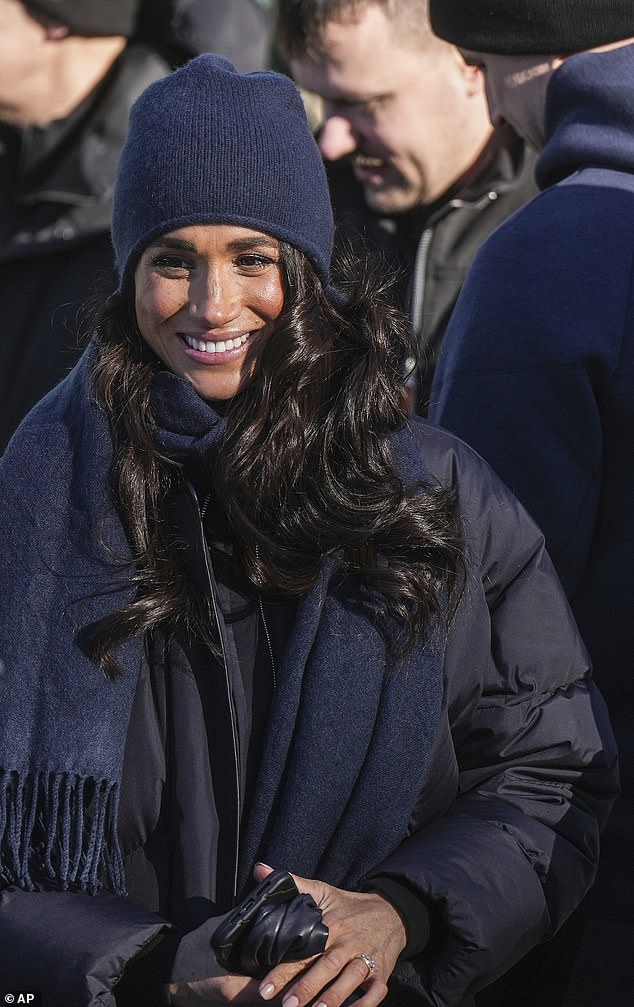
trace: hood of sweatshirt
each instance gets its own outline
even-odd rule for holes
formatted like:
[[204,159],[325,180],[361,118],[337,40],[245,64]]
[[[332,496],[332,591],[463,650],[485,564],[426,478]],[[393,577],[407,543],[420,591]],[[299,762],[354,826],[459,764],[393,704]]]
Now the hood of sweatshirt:
[[634,172],[634,44],[603,52],[584,52],[569,57],[553,75],[548,87],[546,103],[546,144],[536,166],[536,179],[540,188],[544,189],[583,167],[592,166]]

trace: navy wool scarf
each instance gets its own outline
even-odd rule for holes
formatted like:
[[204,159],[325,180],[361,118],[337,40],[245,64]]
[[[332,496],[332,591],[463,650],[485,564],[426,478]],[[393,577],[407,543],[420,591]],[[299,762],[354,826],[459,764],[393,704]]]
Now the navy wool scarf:
[[[108,680],[88,656],[85,641],[91,624],[132,600],[130,552],[122,526],[112,506],[108,483],[112,449],[109,425],[89,386],[95,351],[90,347],[73,372],[31,412],[13,439],[0,465],[0,527],[2,620],[0,630],[0,881],[31,889],[42,876],[59,885],[93,892],[102,886],[124,895],[125,881],[116,827],[124,746],[144,643],[139,639],[130,641],[115,654],[124,674]],[[422,784],[441,709],[443,656],[441,643],[419,641],[405,669],[387,667],[384,643],[371,614],[341,594],[336,556],[326,561],[319,580],[299,605],[295,627],[281,663],[254,800],[244,831],[240,870],[242,885],[248,886],[255,857],[350,888],[403,840]],[[165,372],[157,376],[152,397],[160,421],[155,437],[162,448],[199,471],[223,434],[224,422],[183,380]],[[394,436],[394,448],[400,470],[414,480],[430,479],[407,429]]]
[[129,583],[129,546],[110,503],[108,479],[112,450],[107,420],[91,399],[88,387],[93,352],[86,353],[74,371],[30,413],[11,441],[0,466],[0,552],[4,559],[1,574],[0,677],[0,871],[4,880],[27,889],[33,888],[32,872],[62,885],[96,890],[101,872],[114,892],[124,892],[121,852],[115,832],[123,747],[141,653],[141,640],[131,642],[117,656],[127,673],[109,681],[86,654],[86,631],[99,619],[133,599]]

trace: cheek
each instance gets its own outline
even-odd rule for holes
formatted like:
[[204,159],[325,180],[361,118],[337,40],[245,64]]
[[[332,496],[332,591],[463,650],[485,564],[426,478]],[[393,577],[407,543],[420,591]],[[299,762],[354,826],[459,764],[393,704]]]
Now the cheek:
[[271,302],[271,307],[272,317],[276,318],[281,314],[284,304],[284,293],[281,284],[278,284]]
[[262,318],[270,320],[276,319],[280,314],[283,308],[284,302],[284,294],[280,275],[266,281],[259,290],[255,299],[252,303],[255,310]]
[[435,81],[432,87],[414,92],[395,105],[394,114],[386,125],[383,142],[398,156],[415,164],[425,163],[435,155],[434,149],[439,132],[447,130],[447,121],[451,122],[453,110],[448,114],[446,93]]
[[371,152],[396,157],[403,154],[408,145],[409,138],[411,131],[404,130],[398,120],[389,121],[383,120],[374,124],[367,134]]
[[135,295],[135,307],[137,320],[141,333],[145,336],[147,331],[151,331],[178,311],[183,304],[183,297],[178,284],[158,281],[150,281],[138,286]]

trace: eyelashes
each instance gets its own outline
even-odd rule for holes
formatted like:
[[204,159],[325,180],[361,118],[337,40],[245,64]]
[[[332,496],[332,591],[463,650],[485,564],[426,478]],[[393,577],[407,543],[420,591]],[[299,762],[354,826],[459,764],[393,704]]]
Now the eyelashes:
[[[280,259],[258,253],[242,253],[232,260],[232,265],[248,274],[256,274],[271,266],[278,267],[280,263]],[[196,267],[196,262],[174,254],[158,253],[151,258],[151,266],[162,270],[191,273]]]

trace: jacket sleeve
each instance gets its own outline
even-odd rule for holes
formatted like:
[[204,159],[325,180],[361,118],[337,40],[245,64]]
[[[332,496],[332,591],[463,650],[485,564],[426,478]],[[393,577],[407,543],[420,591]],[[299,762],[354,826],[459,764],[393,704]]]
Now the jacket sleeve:
[[[437,922],[435,934],[421,957],[398,967],[402,980],[415,985],[432,1004],[454,1005],[504,972],[543,937],[554,932],[578,903],[593,880],[598,854],[599,834],[617,792],[615,748],[605,706],[590,677],[588,659],[539,531],[517,502],[482,461],[451,439],[454,474],[463,512],[470,556],[468,582],[454,621],[446,654],[446,738],[435,746],[445,750],[445,772],[456,779],[454,796],[444,813],[416,829],[373,874],[391,877],[418,892]],[[466,478],[459,475],[460,458],[468,461]]]
[[12,887],[0,892],[0,974],[3,990],[44,991],[45,1007],[114,1007],[116,987],[127,965],[149,951],[169,931],[169,925],[157,916],[140,908],[123,897],[104,892],[93,895],[54,891],[26,892]]

